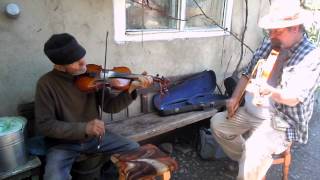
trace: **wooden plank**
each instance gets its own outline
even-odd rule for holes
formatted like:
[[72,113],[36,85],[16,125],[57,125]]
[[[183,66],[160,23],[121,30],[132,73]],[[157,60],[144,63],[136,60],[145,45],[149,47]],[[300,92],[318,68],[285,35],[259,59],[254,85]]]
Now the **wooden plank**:
[[150,113],[139,116],[129,118],[129,119],[119,121],[115,121],[109,124],[106,128],[123,136],[136,141],[140,141],[162,134],[184,126],[206,119],[211,117],[217,112],[216,108],[204,111],[196,111],[185,113],[175,115],[165,116],[160,116],[155,113]]

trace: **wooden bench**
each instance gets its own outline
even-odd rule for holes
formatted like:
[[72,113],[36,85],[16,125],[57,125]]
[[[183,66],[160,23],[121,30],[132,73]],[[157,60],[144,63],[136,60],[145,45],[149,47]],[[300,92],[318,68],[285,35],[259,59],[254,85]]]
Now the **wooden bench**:
[[[104,119],[107,125],[107,130],[109,129],[114,132],[135,141],[140,142],[168,132],[209,118],[213,116],[218,110],[215,108],[210,108],[206,110],[202,111],[195,111],[173,115],[165,116],[160,116],[155,110],[152,103],[152,98],[155,94],[159,92],[159,86],[154,86],[148,89],[138,90],[138,96],[141,98],[138,98],[126,109],[119,113],[115,114],[107,115],[107,118]],[[169,84],[174,85],[179,84],[191,75],[185,75],[181,76],[171,77],[169,79],[171,83]],[[217,105],[218,108],[223,105]]]
[[135,141],[140,141],[148,139],[162,134],[185,126],[199,121],[207,119],[213,116],[217,111],[216,109],[211,109],[206,111],[196,111],[190,112],[174,115],[162,117],[153,112],[154,113],[149,113],[138,116],[127,118],[129,119],[115,121],[110,123],[106,128],[109,129],[120,134],[121,135]]

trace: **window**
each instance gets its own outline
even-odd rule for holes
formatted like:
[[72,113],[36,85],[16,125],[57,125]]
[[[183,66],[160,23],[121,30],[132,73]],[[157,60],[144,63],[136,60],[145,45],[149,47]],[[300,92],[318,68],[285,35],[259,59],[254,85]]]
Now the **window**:
[[[227,34],[227,32],[222,29],[230,29],[231,23],[231,16],[233,0],[113,0],[114,12],[115,39],[118,42],[130,41],[165,40],[169,40],[177,38],[188,38],[199,37],[218,36]],[[209,18],[205,17],[206,14]],[[201,12],[205,12],[205,15]]]

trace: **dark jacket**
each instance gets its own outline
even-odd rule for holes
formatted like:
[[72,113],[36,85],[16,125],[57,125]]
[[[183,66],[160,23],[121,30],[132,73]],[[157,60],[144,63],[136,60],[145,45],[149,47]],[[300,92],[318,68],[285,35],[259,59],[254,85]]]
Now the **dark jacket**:
[[[101,93],[88,93],[80,91],[74,84],[74,76],[54,69],[40,78],[37,84],[35,99],[35,113],[36,125],[38,132],[49,138],[69,140],[81,140],[86,137],[85,130],[87,122],[95,118],[99,118],[99,105]],[[112,96],[106,88],[105,92],[104,105],[104,111],[110,113],[115,113],[120,111],[129,105],[136,96],[136,90],[132,95],[127,92],[123,92],[116,96]]]

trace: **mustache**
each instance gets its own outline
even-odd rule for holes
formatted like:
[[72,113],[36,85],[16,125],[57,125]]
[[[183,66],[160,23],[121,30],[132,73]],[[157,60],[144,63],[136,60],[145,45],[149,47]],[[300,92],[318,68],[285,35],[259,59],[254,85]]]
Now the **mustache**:
[[271,45],[272,49],[278,49],[278,51],[281,47],[281,43],[282,44],[280,40],[276,38],[272,38],[274,39],[271,39]]

